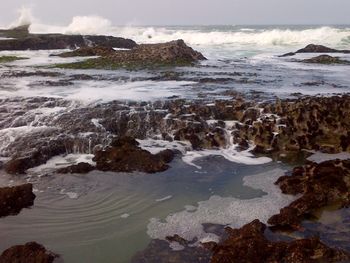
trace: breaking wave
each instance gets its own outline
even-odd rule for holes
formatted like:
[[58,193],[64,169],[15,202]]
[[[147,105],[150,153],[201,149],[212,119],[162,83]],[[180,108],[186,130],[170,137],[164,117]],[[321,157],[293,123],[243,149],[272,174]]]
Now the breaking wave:
[[194,45],[239,45],[268,46],[303,45],[311,43],[321,44],[325,44],[333,46],[350,46],[350,28],[322,27],[298,30],[294,29],[258,29],[236,28],[221,30],[218,28],[189,29],[181,29],[157,28],[151,27],[147,28],[141,27],[120,28],[120,34],[134,39],[140,42],[163,42],[178,39],[183,39],[188,43]]
[[30,8],[21,8],[19,11],[19,18],[10,26],[18,26],[27,24],[31,24],[30,29],[31,33],[47,33],[49,32],[71,34],[105,34],[124,37],[131,38],[140,43],[144,43],[165,42],[177,39],[184,39],[189,45],[210,46],[225,45],[235,47],[243,46],[246,48],[252,47],[297,46],[303,46],[311,43],[327,45],[334,47],[350,48],[350,28],[333,26],[311,27],[302,26],[298,27],[293,26],[289,27],[268,27],[264,28],[251,26],[251,28],[235,26],[214,26],[192,27],[154,27],[132,26],[113,26],[111,21],[103,17],[95,15],[85,16],[75,16],[68,25],[48,25],[41,22],[33,16]]

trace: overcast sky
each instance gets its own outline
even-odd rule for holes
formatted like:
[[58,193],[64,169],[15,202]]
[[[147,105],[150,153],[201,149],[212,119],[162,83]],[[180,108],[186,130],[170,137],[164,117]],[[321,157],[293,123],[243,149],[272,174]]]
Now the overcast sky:
[[112,21],[115,25],[135,24],[154,25],[163,25],[224,24],[232,25],[243,24],[350,24],[350,0],[215,0],[111,0],[1,0],[0,21],[2,25],[12,22],[16,17],[16,10],[22,6],[31,7],[36,18],[45,23],[65,25],[70,23],[73,16],[82,15],[97,15],[105,17]]

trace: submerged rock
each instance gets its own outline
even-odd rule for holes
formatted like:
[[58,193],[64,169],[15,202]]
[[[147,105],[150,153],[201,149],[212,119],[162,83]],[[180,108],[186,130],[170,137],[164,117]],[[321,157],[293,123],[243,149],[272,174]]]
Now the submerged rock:
[[125,137],[114,140],[110,146],[105,149],[97,151],[93,160],[96,162],[96,169],[103,171],[126,172],[132,172],[137,171],[149,173],[154,173],[164,171],[168,169],[169,167],[168,163],[172,161],[174,157],[174,152],[170,150],[165,150],[160,152],[156,154],[152,154],[146,150],[142,150],[138,145],[138,143],[135,139],[128,137]]
[[302,53],[340,53],[349,54],[350,52],[350,50],[340,50],[334,49],[321,45],[309,44],[304,48],[300,49],[295,52],[291,52],[280,56],[281,57],[294,56],[295,54]]
[[279,214],[271,217],[268,221],[269,224],[273,225],[275,229],[282,228],[287,228],[295,230],[300,229],[300,222],[318,209],[333,205],[340,207],[346,207],[350,205],[350,160],[331,160],[319,164],[310,162],[304,166],[294,168],[292,176],[284,176],[278,179],[276,183],[281,189],[284,194],[289,194],[294,195],[301,194],[302,196],[288,206],[282,209]]
[[340,59],[339,57],[334,57],[327,55],[322,55],[308,59],[301,60],[301,62],[307,63],[322,64],[350,64],[350,61]]
[[46,250],[46,248],[39,244],[35,242],[30,242],[23,245],[14,246],[4,251],[0,256],[0,263],[51,263],[60,257],[56,254]]
[[181,66],[190,65],[195,62],[202,60],[206,58],[200,53],[187,46],[183,40],[177,40],[166,43],[158,44],[142,44],[130,50],[120,50],[106,55],[100,58],[93,59],[89,59],[85,61],[73,63],[55,65],[60,68],[85,69],[91,68],[104,69],[109,69],[126,68],[133,69],[149,67],[176,66]]
[[205,244],[213,253],[210,263],[244,263],[242,262],[250,263],[270,263],[279,262],[298,263],[321,262],[337,262],[350,259],[349,254],[344,251],[328,247],[317,238],[301,239],[289,242],[279,241],[274,242],[267,239],[264,234],[266,226],[257,219],[239,229],[226,228],[228,237],[217,244],[213,243]]
[[19,213],[24,208],[32,206],[34,203],[35,196],[32,190],[32,184],[18,185],[20,186],[8,187],[0,188],[0,217],[11,215],[15,215]]
[[0,56],[0,63],[5,63],[12,62],[14,61],[28,59],[24,57],[12,56]]

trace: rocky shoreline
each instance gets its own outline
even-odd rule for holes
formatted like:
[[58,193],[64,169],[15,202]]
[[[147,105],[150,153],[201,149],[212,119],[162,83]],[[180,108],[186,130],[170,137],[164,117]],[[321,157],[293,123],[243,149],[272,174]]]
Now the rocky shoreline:
[[[291,164],[300,155],[315,151],[332,154],[345,152],[350,153],[350,98],[349,94],[329,97],[323,96],[301,96],[296,99],[247,99],[243,93],[225,94],[226,99],[204,99],[190,100],[171,98],[163,101],[143,102],[131,102],[115,101],[93,105],[74,105],[63,99],[41,97],[35,98],[8,98],[0,100],[0,129],[14,129],[18,134],[5,141],[0,154],[4,162],[2,169],[7,173],[17,177],[29,174],[31,169],[44,164],[54,157],[80,152],[94,156],[91,163],[81,162],[51,171],[48,175],[55,176],[70,173],[84,174],[95,170],[130,173],[136,171],[147,174],[161,172],[170,168],[173,159],[184,154],[180,149],[170,148],[154,153],[147,151],[139,141],[150,139],[167,143],[182,142],[192,151],[217,150],[231,148],[238,152],[244,151],[259,157],[264,156]],[[217,231],[220,241],[202,243],[196,247],[193,240],[186,240],[179,235],[169,236],[166,240],[153,240],[147,249],[134,257],[133,262],[321,262],[334,262],[350,260],[349,251],[329,247],[316,237],[299,239],[292,238],[284,233],[304,230],[302,224],[306,220],[316,217],[316,212],[329,206],[340,208],[348,207],[350,203],[350,160],[333,160],[317,163],[303,160],[304,165],[294,168],[291,175],[282,176],[276,183],[284,194],[295,195],[297,199],[268,220],[268,226],[256,220],[238,229],[223,226]],[[206,58],[180,40],[159,44],[138,44],[132,40],[105,36],[83,36],[47,34],[42,35],[30,34],[27,26],[10,30],[0,30],[0,36],[15,38],[0,41],[0,50],[42,50],[75,48],[75,50],[58,54],[61,58],[98,56],[81,62],[55,65],[55,68],[74,69],[131,69],[186,66],[192,66]],[[0,217],[19,214],[22,209],[33,206],[35,197],[31,183],[18,186],[0,188]],[[0,258],[1,262],[37,262],[52,262],[60,257],[36,243],[28,243],[22,246],[15,246],[3,252]],[[310,45],[305,48],[281,56],[286,57],[302,53],[350,53],[348,50],[337,50],[317,45]],[[300,62],[324,64],[346,64],[349,62],[326,54]],[[70,110],[53,116],[38,116],[35,111],[43,107],[50,109],[62,108]],[[180,252],[172,251],[169,247],[173,242],[185,248]],[[176,80],[179,76],[164,72],[163,79]],[[32,76],[51,74],[37,70]],[[3,57],[5,62],[19,59],[14,57]],[[75,78],[92,78],[88,75],[76,75]],[[228,79],[214,80],[223,84]],[[30,125],[30,130],[20,130]],[[213,80],[201,79],[205,83]],[[120,48],[129,50],[114,50]]]

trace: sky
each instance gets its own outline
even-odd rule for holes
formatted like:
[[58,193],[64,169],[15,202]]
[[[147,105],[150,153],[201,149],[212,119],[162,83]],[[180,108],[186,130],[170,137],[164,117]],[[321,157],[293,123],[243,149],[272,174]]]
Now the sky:
[[74,16],[97,15],[107,18],[115,25],[133,24],[138,25],[245,25],[250,24],[254,25],[265,24],[320,24],[324,25],[335,24],[350,24],[350,0],[215,0],[123,0],[10,0],[1,0],[0,19],[0,25],[6,25],[15,20],[17,16],[16,11],[22,7],[31,8],[35,17],[44,23],[60,25],[69,24]]

